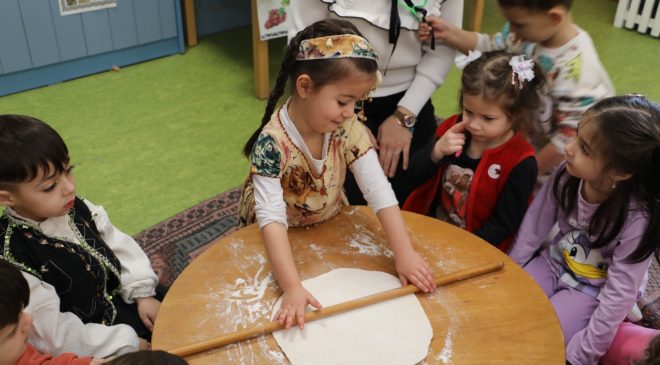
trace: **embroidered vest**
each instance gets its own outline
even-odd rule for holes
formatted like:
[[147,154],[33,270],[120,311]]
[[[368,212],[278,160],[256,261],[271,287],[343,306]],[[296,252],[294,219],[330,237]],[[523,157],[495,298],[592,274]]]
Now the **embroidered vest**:
[[[497,205],[498,198],[504,187],[512,170],[526,158],[534,156],[534,150],[520,133],[516,133],[509,141],[495,148],[484,151],[473,177],[465,204],[466,208],[465,221],[467,231],[474,232],[480,228],[492,215]],[[431,179],[413,191],[403,205],[403,209],[418,213],[427,215],[438,193],[446,165],[442,166]],[[459,121],[459,115],[455,115],[441,123],[436,132],[436,136],[441,137],[450,128]],[[505,253],[511,242],[512,236],[497,245]]]
[[2,258],[54,287],[60,299],[60,312],[73,312],[85,323],[99,323],[112,326],[117,315],[112,299],[121,286],[120,273],[120,262],[113,252],[101,238],[90,211],[84,202],[76,196],[73,209],[69,212],[69,223],[80,241],[75,243],[63,238],[45,236],[39,229],[13,217],[6,211],[0,219],[0,230],[4,235],[2,246]]
[[250,158],[251,162],[250,173],[244,185],[239,208],[239,227],[255,222],[254,186],[251,178],[253,174],[267,177],[278,178],[281,182],[286,209],[287,221],[290,226],[302,226],[322,222],[336,215],[341,207],[347,203],[343,188],[347,167],[372,148],[365,126],[355,118],[345,121],[333,131],[328,142],[326,159],[320,174],[316,174],[303,152],[293,143],[283,126],[277,110],[263,129],[253,148]]

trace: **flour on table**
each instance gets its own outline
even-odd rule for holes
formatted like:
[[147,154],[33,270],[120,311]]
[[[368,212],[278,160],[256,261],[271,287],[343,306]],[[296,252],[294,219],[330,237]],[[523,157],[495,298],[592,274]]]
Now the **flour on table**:
[[356,225],[357,230],[356,234],[349,238],[348,246],[358,250],[358,254],[370,256],[378,256],[393,257],[394,255],[392,251],[388,248],[382,246],[375,242],[368,232],[362,228],[362,230],[360,225]]
[[[433,334],[431,325],[415,295],[410,295],[394,299],[304,324],[304,331],[296,327],[272,333],[275,339],[293,365],[308,364],[321,365],[358,364],[401,365],[418,363],[426,357]],[[303,285],[324,307],[400,287],[399,279],[387,273],[354,269],[336,269],[317,277],[303,281]],[[272,316],[276,313],[281,303],[281,298],[273,307]]]

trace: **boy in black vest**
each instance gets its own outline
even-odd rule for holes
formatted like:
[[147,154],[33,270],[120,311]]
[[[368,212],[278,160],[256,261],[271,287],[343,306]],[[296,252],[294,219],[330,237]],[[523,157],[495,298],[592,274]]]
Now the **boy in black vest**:
[[148,340],[161,302],[154,297],[158,280],[147,257],[135,241],[112,225],[104,209],[76,196],[74,180],[67,147],[56,131],[42,121],[26,116],[0,114],[0,205],[7,207],[0,218],[0,258],[18,267],[29,284],[31,300],[25,311],[35,317],[30,342],[41,352],[56,354],[67,352],[104,357],[149,348]]

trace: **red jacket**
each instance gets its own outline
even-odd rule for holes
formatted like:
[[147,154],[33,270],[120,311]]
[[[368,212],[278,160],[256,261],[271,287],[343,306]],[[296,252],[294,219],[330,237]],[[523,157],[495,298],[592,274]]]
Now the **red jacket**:
[[[495,148],[484,151],[473,177],[465,205],[466,209],[465,220],[466,225],[465,229],[471,232],[477,231],[492,215],[497,205],[499,195],[504,187],[512,170],[526,158],[534,156],[534,150],[521,133],[516,133],[509,141]],[[403,209],[414,212],[427,215],[434,201],[437,197],[438,190],[441,184],[445,166],[441,166],[431,179],[413,191],[404,203]],[[451,117],[440,124],[436,131],[436,136],[441,137],[450,128],[459,121],[460,114]],[[511,242],[512,236],[497,245],[505,253]]]
[[22,356],[18,360],[15,365],[89,365],[93,357],[77,357],[76,355],[69,353],[62,354],[58,356],[54,357],[50,355],[40,353],[30,345],[28,344]]

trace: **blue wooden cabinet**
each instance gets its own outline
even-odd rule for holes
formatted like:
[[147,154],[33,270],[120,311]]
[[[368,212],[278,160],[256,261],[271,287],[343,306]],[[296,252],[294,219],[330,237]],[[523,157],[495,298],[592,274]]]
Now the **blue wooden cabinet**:
[[111,69],[114,65],[123,66],[184,51],[180,0],[117,0],[117,7],[85,13],[61,16],[57,0],[0,0],[0,96],[51,84]]
[[[199,36],[207,35],[233,28],[247,25],[251,23],[251,0],[195,0],[197,31]],[[303,0],[307,2],[312,0]]]

